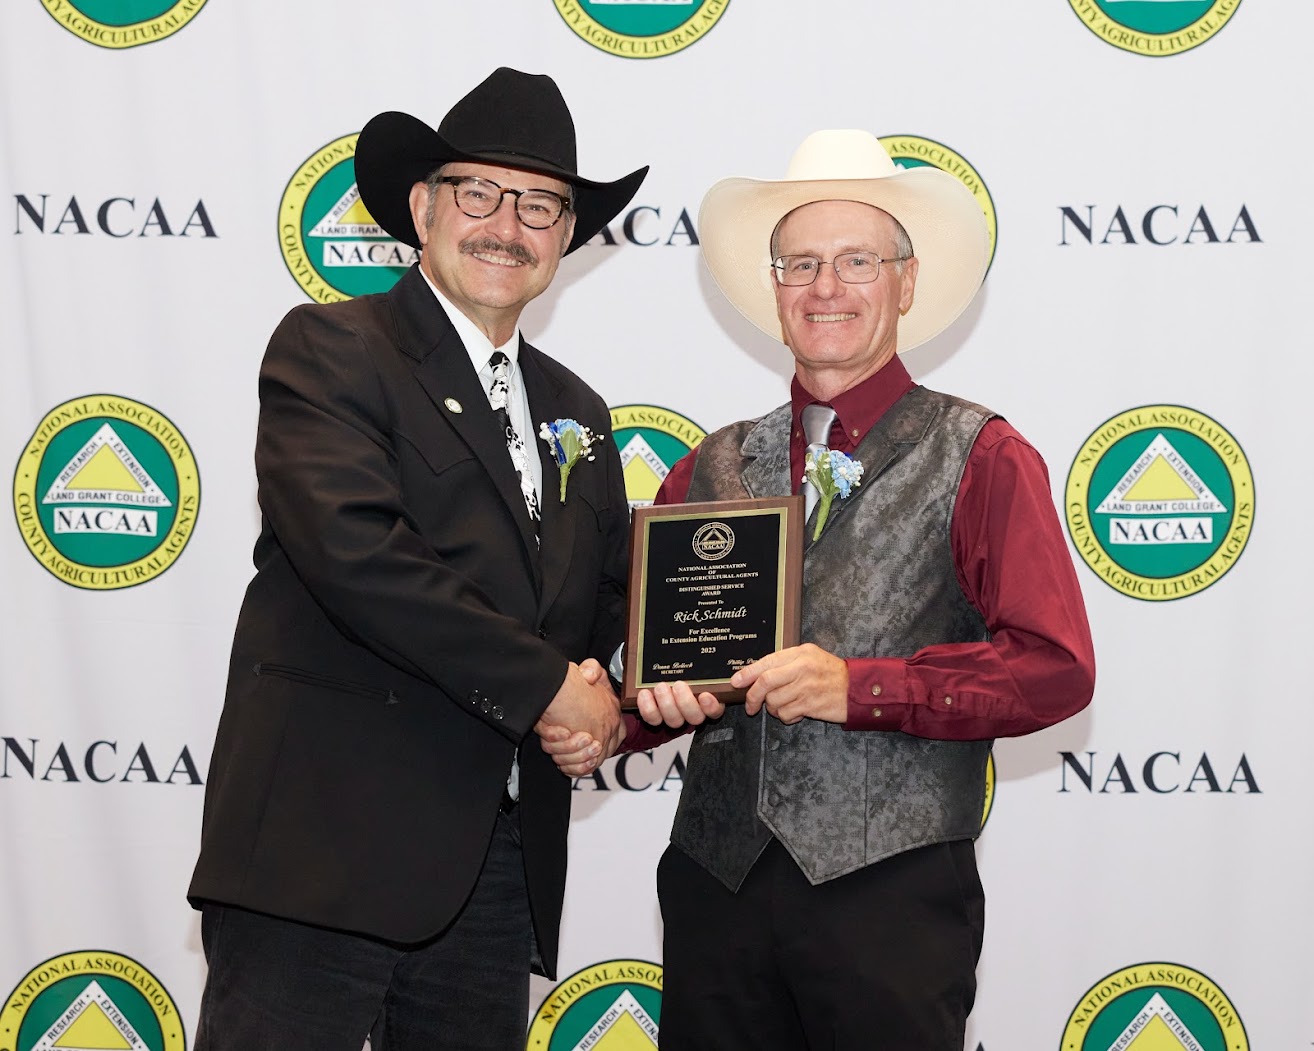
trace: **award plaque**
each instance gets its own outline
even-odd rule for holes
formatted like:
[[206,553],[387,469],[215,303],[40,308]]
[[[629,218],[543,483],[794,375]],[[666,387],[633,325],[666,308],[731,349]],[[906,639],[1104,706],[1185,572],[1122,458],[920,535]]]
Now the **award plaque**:
[[634,709],[638,691],[665,681],[683,680],[697,693],[710,692],[727,702],[742,701],[744,693],[728,683],[735,670],[779,649],[799,643],[802,560],[803,497],[789,497],[681,504],[637,508],[633,513],[627,638],[621,705]]

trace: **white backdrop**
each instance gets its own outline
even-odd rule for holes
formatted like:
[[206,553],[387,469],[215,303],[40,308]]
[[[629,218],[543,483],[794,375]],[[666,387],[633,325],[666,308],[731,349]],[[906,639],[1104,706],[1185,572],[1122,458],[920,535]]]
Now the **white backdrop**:
[[[704,190],[725,175],[779,178],[801,138],[819,127],[859,127],[915,145],[972,184],[998,224],[997,250],[983,294],[955,327],[904,359],[918,380],[995,407],[1044,453],[1060,513],[1075,503],[1074,535],[1095,567],[1077,564],[1097,643],[1098,689],[1091,709],[1063,726],[995,746],[996,794],[978,851],[989,901],[971,1049],[1293,1049],[1314,1043],[1309,743],[1314,721],[1301,661],[1311,629],[1304,404],[1310,386],[1308,144],[1307,42],[1314,36],[1314,7],[1268,0],[1047,0],[990,4],[756,0],[520,0],[515,5],[194,0],[11,0],[0,8],[0,235],[1,448],[14,464],[15,513],[0,542],[0,994],[0,1050],[54,1046],[186,1048],[205,975],[197,919],[185,901],[230,640],[258,525],[252,464],[258,362],[276,321],[314,289],[386,287],[395,270],[321,265],[326,241],[386,260],[387,248],[349,201],[353,135],[377,111],[400,108],[432,122],[498,64],[554,75],[574,111],[583,173],[606,179],[650,162],[633,214],[566,260],[554,287],[521,320],[528,336],[590,380],[611,404],[667,410],[631,465],[632,496],[649,496],[675,439],[765,411],[787,398],[789,356],[725,305],[700,263],[694,223]],[[578,783],[561,961],[563,988],[535,980],[533,1047],[572,1048],[626,989],[652,1014],[659,970],[605,963],[661,960],[653,875],[679,794],[679,749],[671,746]],[[651,1047],[633,1012],[598,1047]],[[1137,469],[1137,454],[1161,434],[1174,452]],[[1111,542],[1120,521],[1145,542]],[[1205,520],[1208,538],[1169,535]],[[1120,508],[1100,503],[1126,477]]]

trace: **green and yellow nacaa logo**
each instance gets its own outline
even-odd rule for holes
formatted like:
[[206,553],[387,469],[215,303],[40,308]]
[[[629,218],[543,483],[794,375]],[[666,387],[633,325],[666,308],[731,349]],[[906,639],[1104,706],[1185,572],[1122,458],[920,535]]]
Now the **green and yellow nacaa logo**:
[[706,432],[687,417],[658,406],[635,404],[611,408],[611,427],[622,464],[628,499],[631,507],[649,506],[653,502],[662,482],[676,462],[698,445],[706,437]]
[[592,1051],[651,1051],[658,1046],[664,969],[659,965],[641,960],[612,960],[591,966],[566,978],[546,997],[536,1012],[527,1036],[526,1051],[576,1051],[581,1047]]
[[101,951],[82,951],[51,958],[31,970],[8,996],[0,1012],[0,1048],[4,1051],[55,1051],[60,1048],[85,1051],[186,1051],[185,1029],[173,1001],[158,979],[137,961],[123,955]]
[[199,472],[190,447],[176,425],[157,410],[140,402],[102,393],[73,399],[48,411],[24,447],[14,475],[14,506],[18,525],[29,551],[50,573],[71,586],[92,590],[110,590],[134,586],[156,578],[175,562],[191,538],[199,511],[200,491]]
[[715,26],[729,6],[730,0],[552,0],[559,14],[574,33],[593,46],[615,56],[634,59],[656,58],[677,53],[700,39]]
[[1151,601],[1173,600],[1195,594],[1214,584],[1233,567],[1249,540],[1255,512],[1254,482],[1248,460],[1236,439],[1216,421],[1193,409],[1177,405],[1150,405],[1128,410],[1102,423],[1082,444],[1067,478],[1065,510],[1069,532],[1080,556],[1108,585],[1130,597]]
[[910,135],[888,135],[879,138],[898,167],[907,169],[922,166],[930,166],[946,172],[959,180],[971,191],[987,220],[990,243],[990,264],[994,258],[997,236],[997,221],[994,203],[983,179],[968,161],[948,146],[931,139]]
[[1188,51],[1213,38],[1229,22],[1242,0],[1068,0],[1073,10],[1087,28],[1111,45],[1132,53],[1154,57],[1166,57]]
[[1141,963],[1107,975],[1086,992],[1068,1020],[1059,1051],[1129,1051],[1249,1051],[1246,1030],[1233,1004],[1211,979],[1197,971],[1174,963]]
[[375,222],[359,196],[354,171],[354,157],[358,132],[331,141],[303,161],[285,188],[278,210],[279,239],[283,258],[293,278],[315,302],[331,303],[370,293],[386,292],[419,257],[417,250],[392,238]]
[[191,22],[208,0],[41,0],[42,5],[55,20],[68,31],[90,43],[107,49],[125,49],[159,41],[171,36]]

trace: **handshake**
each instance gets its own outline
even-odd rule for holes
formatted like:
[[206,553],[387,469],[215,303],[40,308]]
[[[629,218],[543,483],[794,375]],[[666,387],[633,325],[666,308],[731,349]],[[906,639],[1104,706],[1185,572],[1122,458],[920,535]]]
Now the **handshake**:
[[[810,642],[774,652],[733,673],[731,684],[745,692],[744,709],[750,718],[762,711],[788,725],[806,718],[843,724],[848,715],[849,670],[846,661]],[[618,698],[610,688],[601,665],[591,658],[578,665],[570,664],[565,681],[535,727],[544,748],[565,775],[586,776],[621,747],[626,735]],[[709,692],[695,695],[686,683],[673,682],[638,691],[638,713],[645,723],[683,731],[724,714],[724,704]]]
[[[621,714],[619,699],[611,688],[604,670],[595,659],[589,658],[580,664],[570,663],[564,681],[534,728],[541,739],[541,746],[564,774],[575,777],[588,775],[619,750],[626,736],[626,726]],[[681,682],[676,691],[664,684],[657,689],[662,695],[660,703],[650,690],[640,690],[638,701],[640,716],[651,725],[694,726],[724,713],[724,705],[711,694],[695,695]]]

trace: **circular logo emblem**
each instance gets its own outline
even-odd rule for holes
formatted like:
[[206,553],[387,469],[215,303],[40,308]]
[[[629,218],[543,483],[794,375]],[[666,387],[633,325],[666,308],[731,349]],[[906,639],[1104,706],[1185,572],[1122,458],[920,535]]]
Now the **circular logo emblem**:
[[1084,441],[1067,477],[1065,509],[1069,532],[1081,557],[1108,585],[1133,598],[1154,601],[1178,599],[1204,590],[1232,569],[1249,540],[1255,511],[1254,483],[1246,456],[1235,438],[1214,420],[1195,410],[1177,405],[1152,405],[1129,410],[1104,422]]
[[675,463],[700,443],[707,434],[704,430],[686,417],[661,407],[649,405],[625,405],[610,409],[613,435],[621,460],[630,508],[651,505],[661,484]]
[[337,302],[367,293],[386,292],[419,257],[419,251],[392,238],[375,222],[360,199],[354,172],[354,156],[358,134],[354,133],[330,142],[303,161],[283,192],[278,211],[279,240],[283,258],[293,278],[314,301],[324,303]]
[[51,1051],[61,1049],[129,1049],[133,1051],[186,1051],[184,1026],[173,1000],[156,977],[131,957],[103,951],[82,951],[51,958],[30,971],[6,999],[0,1013],[0,1047],[8,1051]]
[[41,0],[42,5],[55,20],[68,31],[88,42],[109,49],[123,49],[156,42],[171,36],[189,23],[205,4],[207,0]]
[[593,46],[615,56],[634,59],[658,58],[679,52],[700,39],[717,24],[731,0],[552,0],[559,14],[574,33]]
[[109,590],[134,586],[153,579],[172,565],[191,538],[199,509],[200,487],[198,468],[186,440],[170,419],[148,405],[113,395],[91,395],[67,401],[48,412],[22,451],[14,476],[14,504],[18,525],[29,550],[48,571],[71,586],[93,590]]
[[722,559],[733,549],[735,542],[735,534],[729,526],[722,522],[717,521],[707,523],[697,529],[692,539],[692,547],[695,553],[705,561],[716,561]]
[[983,179],[967,160],[947,146],[932,139],[908,135],[881,136],[881,141],[898,167],[907,169],[923,166],[933,167],[953,175],[971,191],[987,220],[990,245],[990,258],[988,266],[993,262],[997,236],[997,223],[995,206]]
[[581,970],[562,981],[544,1000],[537,1010],[527,1036],[526,1051],[574,1051],[581,1048],[615,1049],[619,1051],[653,1051],[658,1042],[663,980],[663,967],[650,962],[637,960],[612,960]]
[[1068,1020],[1059,1051],[1109,1051],[1113,1049],[1160,1048],[1183,1048],[1195,1051],[1248,1051],[1249,1045],[1244,1026],[1232,1003],[1213,981],[1201,973],[1175,963],[1142,963],[1107,975],[1086,992]]
[[1231,18],[1242,0],[1069,0],[1071,7],[1087,28],[1113,46],[1137,54],[1153,57],[1166,57],[1188,51],[1211,39]]

